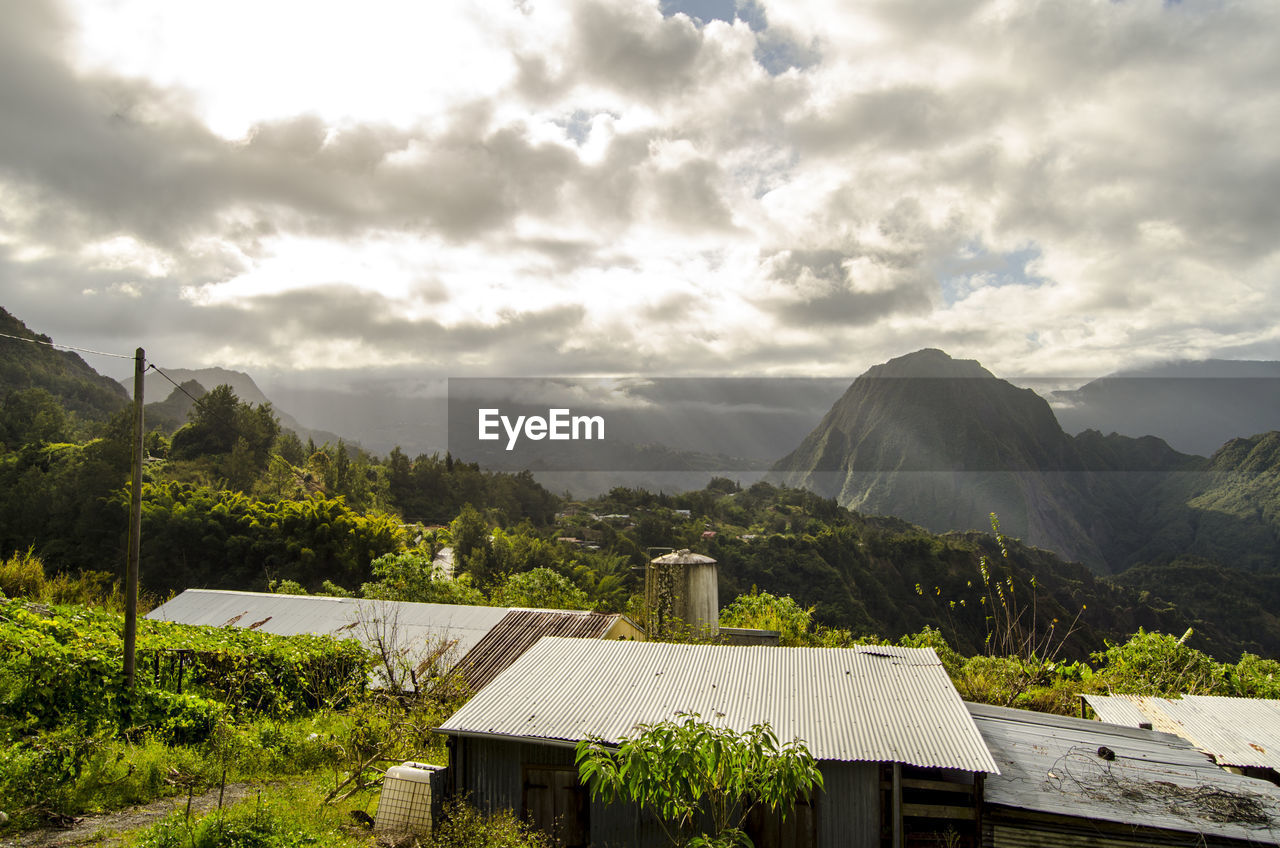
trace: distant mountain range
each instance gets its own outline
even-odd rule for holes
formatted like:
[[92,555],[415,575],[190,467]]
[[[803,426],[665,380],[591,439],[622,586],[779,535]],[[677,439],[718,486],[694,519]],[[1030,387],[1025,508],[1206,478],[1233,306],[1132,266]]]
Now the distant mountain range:
[[956,360],[939,350],[925,349],[872,368],[855,381],[802,443],[773,467],[774,481],[812,489],[862,513],[896,515],[935,531],[987,529],[989,513],[998,513],[1005,532],[1105,572],[1118,572],[1135,563],[1191,554],[1253,571],[1280,571],[1280,454],[1276,450],[1280,434],[1270,433],[1230,441],[1210,459],[1181,453],[1153,435],[1137,438],[1088,430],[1073,437],[1063,430],[1045,398],[997,378],[973,360]]
[[1134,436],[1157,434],[1175,448],[1188,453],[1210,455],[1230,439],[1280,428],[1280,362],[1217,360],[1175,362],[1138,370],[1122,371],[1088,383],[1075,390],[1052,392],[1049,398],[1065,431],[1076,434],[1088,428]]
[[[149,370],[144,377],[143,390],[145,404],[144,411],[148,429],[158,427],[168,434],[186,422],[187,414],[197,397],[220,385],[229,385],[240,401],[255,405],[271,404],[273,412],[284,429],[293,431],[304,442],[310,437],[318,445],[328,442],[336,445],[341,437],[335,433],[305,426],[292,415],[274,404],[262,391],[248,374],[221,368],[187,369],[165,368],[161,371]],[[123,384],[128,397],[132,397],[132,381]],[[346,440],[354,446],[359,443],[350,439]]]

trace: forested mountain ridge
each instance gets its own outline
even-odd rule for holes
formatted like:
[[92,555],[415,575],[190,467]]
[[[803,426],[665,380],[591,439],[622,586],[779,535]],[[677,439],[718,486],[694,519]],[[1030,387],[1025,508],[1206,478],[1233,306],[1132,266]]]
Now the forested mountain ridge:
[[49,337],[31,331],[23,322],[0,307],[0,396],[7,398],[18,393],[40,388],[47,392],[67,411],[87,420],[101,421],[125,406],[128,399],[127,394],[117,382],[99,374],[76,353],[51,347]]
[[1254,571],[1280,566],[1280,514],[1257,505],[1276,501],[1280,455],[1267,435],[1232,442],[1210,460],[1178,452],[1156,436],[1132,437],[1088,431],[1072,437],[1060,427],[1048,402],[1030,390],[1014,387],[972,361],[955,360],[940,351],[926,349],[874,367],[856,380],[808,438],[775,465],[771,479],[790,485],[808,487],[862,512],[898,515],[935,531],[983,529],[989,512],[998,512],[1009,532],[1104,573],[1115,573],[1140,562],[1187,553],[1222,560]]

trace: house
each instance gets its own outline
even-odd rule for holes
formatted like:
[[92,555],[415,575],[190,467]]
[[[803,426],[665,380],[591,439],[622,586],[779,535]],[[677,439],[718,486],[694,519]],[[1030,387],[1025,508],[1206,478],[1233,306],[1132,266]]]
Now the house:
[[146,618],[196,625],[242,627],[280,635],[314,634],[357,639],[377,655],[388,657],[393,667],[389,675],[385,669],[376,682],[386,686],[393,675],[395,684],[409,690],[432,675],[457,669],[474,691],[480,688],[544,634],[601,639],[644,639],[644,633],[624,615],[572,610],[531,610],[516,608],[423,603],[201,589],[189,589],[150,612]]
[[1082,696],[1101,721],[1131,727],[1148,726],[1154,729],[1178,735],[1214,759],[1219,766],[1275,783],[1280,783],[1280,700],[1188,695],[1175,699],[1130,695],[1090,695]]
[[1235,846],[1280,844],[1280,787],[1222,771],[1205,755],[1177,735],[1074,718],[970,703],[967,707],[1001,771],[985,780],[982,807],[982,845],[986,848],[1025,848],[1029,846],[1098,846],[1102,848],[1135,848],[1139,846]]
[[484,810],[513,809],[567,845],[664,846],[658,824],[632,805],[595,802],[579,782],[573,745],[589,737],[615,742],[636,732],[636,726],[693,712],[739,731],[767,722],[782,741],[801,739],[819,762],[826,789],[809,804],[799,804],[787,821],[755,820],[752,835],[758,848],[774,845],[867,847],[916,844],[927,835],[937,838],[949,828],[965,835],[962,844],[977,845],[978,804],[983,777],[999,770],[933,650],[893,647],[793,648],[545,638],[539,641],[438,728],[450,737],[451,786]]

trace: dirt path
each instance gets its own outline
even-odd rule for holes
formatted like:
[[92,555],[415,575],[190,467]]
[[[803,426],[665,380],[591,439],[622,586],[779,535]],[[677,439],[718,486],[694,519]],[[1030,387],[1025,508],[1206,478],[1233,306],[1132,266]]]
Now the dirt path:
[[[0,840],[0,848],[56,848],[92,844],[115,847],[122,844],[117,834],[147,826],[172,812],[186,809],[187,796],[181,795],[162,799],[146,804],[109,813],[85,816],[69,829],[43,829]],[[227,784],[223,796],[223,805],[227,806],[246,797],[252,797],[265,784],[247,783]],[[215,809],[219,800],[219,789],[215,788],[193,797],[191,806],[193,815]]]

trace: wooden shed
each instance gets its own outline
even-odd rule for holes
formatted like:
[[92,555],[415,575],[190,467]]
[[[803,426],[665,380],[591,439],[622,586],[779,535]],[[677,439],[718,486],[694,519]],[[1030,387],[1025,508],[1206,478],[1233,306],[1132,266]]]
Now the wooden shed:
[[544,637],[439,728],[449,736],[452,787],[485,810],[510,809],[548,831],[562,846],[665,846],[659,824],[631,805],[594,803],[578,780],[573,747],[579,740],[596,737],[615,742],[634,733],[636,726],[694,712],[739,730],[767,722],[781,740],[802,739],[820,763],[826,790],[786,818],[756,816],[748,825],[756,846],[850,846],[856,848],[934,844],[949,830],[969,846],[977,846],[982,776],[999,771],[933,650],[894,647],[792,648],[578,640]]

